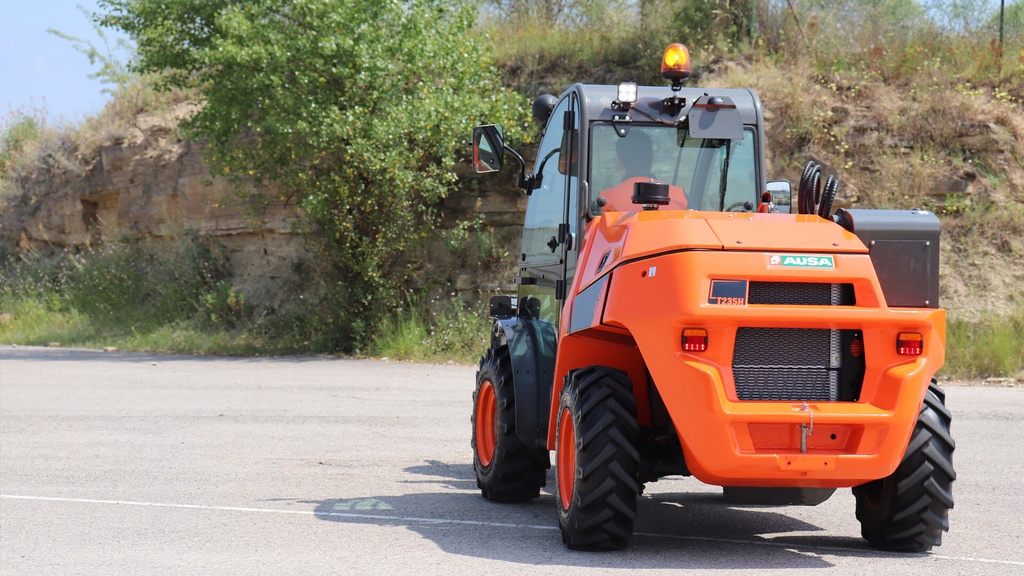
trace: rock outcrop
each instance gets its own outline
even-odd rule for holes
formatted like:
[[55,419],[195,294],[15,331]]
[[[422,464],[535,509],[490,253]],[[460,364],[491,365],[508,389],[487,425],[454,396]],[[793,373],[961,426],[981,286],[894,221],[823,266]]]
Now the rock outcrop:
[[[297,224],[302,212],[293,203],[279,202],[254,211],[245,204],[227,179],[211,176],[199,144],[171,136],[168,128],[149,126],[150,139],[102,146],[93,151],[73,151],[73,163],[43,161],[35,173],[19,178],[20,192],[0,200],[0,250],[23,252],[49,247],[77,250],[91,244],[125,238],[156,244],[171,244],[185,231],[193,231],[209,242],[219,244],[227,256],[227,270],[234,285],[250,302],[275,306],[281,299],[278,281],[291,277],[297,262],[306,254]],[[512,176],[474,179],[467,167],[461,165],[459,173],[468,184],[442,202],[445,226],[479,215],[481,224],[502,241],[517,238],[526,202],[525,195],[512,185]],[[431,279],[469,297],[507,289],[515,269],[500,264],[484,274],[460,268],[461,262],[443,249],[440,239],[430,255]]]
[[250,213],[226,181],[210,177],[208,167],[199,154],[199,145],[184,140],[152,147],[144,144],[103,145],[81,170],[50,170],[19,183],[26,189],[19,197],[9,198],[0,215],[0,240],[17,251],[34,250],[46,245],[73,249],[102,241],[129,238],[156,243],[171,243],[185,230],[193,230],[203,237],[222,245],[228,257],[228,265],[236,286],[245,293],[259,293],[265,283],[290,275],[294,261],[304,253],[301,237],[294,231],[292,221],[298,214],[294,207],[283,204],[270,205],[258,214]]

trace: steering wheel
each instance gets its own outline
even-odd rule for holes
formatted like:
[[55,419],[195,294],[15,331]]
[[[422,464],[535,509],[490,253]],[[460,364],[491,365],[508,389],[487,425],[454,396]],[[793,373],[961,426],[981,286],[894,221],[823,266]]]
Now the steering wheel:
[[744,212],[748,210],[745,205],[750,201],[739,201],[741,202],[736,202],[730,205],[725,211],[728,212],[732,212],[736,208],[740,207],[744,208]]

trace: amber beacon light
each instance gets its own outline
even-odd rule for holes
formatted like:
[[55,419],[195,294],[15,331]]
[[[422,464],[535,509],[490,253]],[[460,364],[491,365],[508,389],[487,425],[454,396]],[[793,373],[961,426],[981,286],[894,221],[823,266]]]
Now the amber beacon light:
[[683,81],[689,78],[692,74],[690,57],[688,49],[683,44],[677,43],[672,43],[665,51],[663,57],[661,71],[662,76],[667,79],[672,81],[674,87],[681,86]]

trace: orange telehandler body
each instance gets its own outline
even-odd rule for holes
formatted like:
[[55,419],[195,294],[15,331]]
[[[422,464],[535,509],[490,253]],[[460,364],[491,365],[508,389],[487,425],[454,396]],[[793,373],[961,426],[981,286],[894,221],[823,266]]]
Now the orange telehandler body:
[[492,336],[477,375],[473,414],[474,468],[483,497],[496,501],[522,501],[538,497],[555,451],[555,497],[562,538],[573,549],[611,549],[628,545],[643,484],[671,475],[688,475],[720,487],[733,503],[817,504],[839,487],[853,487],[863,536],[875,547],[922,552],[940,543],[953,502],[951,418],[935,376],[945,359],[945,313],[938,305],[938,219],[927,210],[831,209],[838,182],[830,177],[822,189],[819,165],[808,163],[794,204],[789,182],[766,180],[764,114],[753,90],[682,88],[690,66],[685,48],[677,44],[667,49],[662,71],[673,87],[574,85],[559,98],[544,95],[534,102],[534,114],[545,126],[533,173],[527,177],[523,159],[505,144],[501,127],[486,124],[473,130],[473,161],[477,172],[500,171],[506,153],[520,162],[519,184],[528,195],[516,295],[491,298]]

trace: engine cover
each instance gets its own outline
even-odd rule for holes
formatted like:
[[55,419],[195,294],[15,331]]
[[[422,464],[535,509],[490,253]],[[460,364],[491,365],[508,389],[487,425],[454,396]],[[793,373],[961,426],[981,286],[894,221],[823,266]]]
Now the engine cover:
[[887,304],[892,307],[939,308],[939,222],[934,213],[922,210],[895,210],[839,209],[833,219],[844,228],[856,235],[867,247]]

